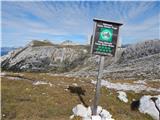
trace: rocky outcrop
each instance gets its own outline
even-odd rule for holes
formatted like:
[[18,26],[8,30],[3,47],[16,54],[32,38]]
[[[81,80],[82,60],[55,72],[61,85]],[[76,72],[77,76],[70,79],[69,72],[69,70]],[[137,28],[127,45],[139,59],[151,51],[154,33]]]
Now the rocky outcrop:
[[106,76],[108,76],[123,79],[128,77],[129,78],[133,78],[137,77],[141,79],[154,79],[152,78],[159,79],[160,77],[160,40],[149,40],[151,41],[147,41],[133,45],[126,47],[119,58],[119,60],[115,63],[111,65],[106,67],[105,69]]
[[[119,49],[119,50],[116,57],[112,58],[106,57],[105,60],[104,68],[103,73],[103,77],[107,78],[118,79],[138,79],[160,79],[160,40],[150,40],[152,41],[148,41],[144,42],[129,46],[126,47],[128,48],[123,48]],[[84,63],[83,67],[77,72],[72,73],[74,72],[67,73],[68,75],[73,76],[80,76],[84,77],[91,76],[97,76],[99,64],[99,56],[94,56],[89,58],[84,62]]]
[[85,46],[73,46],[67,47],[56,45],[48,44],[45,40],[44,45],[42,41],[38,42],[39,41],[33,41],[25,47],[24,48],[20,48],[10,52],[8,55],[1,57],[1,65],[2,69],[6,70],[25,71],[49,71],[53,70],[58,71],[68,70],[72,67],[72,68],[76,67],[73,65],[77,63],[75,62],[81,61],[81,62],[86,58],[84,57],[88,54],[87,47]]
[[136,59],[148,56],[155,54],[160,53],[160,41],[158,40],[149,40],[151,41],[147,41],[135,44],[136,45],[131,45],[126,48],[122,54],[122,55],[119,62],[124,62],[122,63],[127,62],[130,60]]

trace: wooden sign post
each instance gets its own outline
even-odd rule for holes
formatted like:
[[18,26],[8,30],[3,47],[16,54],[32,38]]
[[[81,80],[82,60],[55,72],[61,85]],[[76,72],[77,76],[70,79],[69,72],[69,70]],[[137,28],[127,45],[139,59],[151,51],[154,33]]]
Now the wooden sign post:
[[96,87],[96,91],[95,95],[94,100],[92,111],[93,116],[94,115],[97,115],[97,108],[99,101],[100,96],[101,80],[103,73],[104,60],[105,56],[109,56],[114,57],[116,52],[117,44],[118,40],[119,26],[123,25],[120,23],[108,21],[106,21],[98,19],[93,19],[93,20],[95,23],[93,31],[93,35],[91,41],[91,53],[96,55],[100,55],[100,59],[99,68],[97,79]]

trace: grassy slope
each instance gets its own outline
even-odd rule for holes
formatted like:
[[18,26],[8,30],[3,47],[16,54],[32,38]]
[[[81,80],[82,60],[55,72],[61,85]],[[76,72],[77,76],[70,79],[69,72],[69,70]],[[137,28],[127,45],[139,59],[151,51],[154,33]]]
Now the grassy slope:
[[[76,83],[82,87],[86,92],[85,91],[85,96],[83,96],[83,98],[86,104],[91,105],[92,105],[94,93],[94,85],[90,84],[90,83],[89,79],[79,78],[51,76],[44,73],[38,74],[40,73],[23,73],[25,77],[30,79],[33,80],[41,80],[50,82],[54,85],[51,87],[48,85],[44,85],[34,86],[31,81],[19,80],[11,80],[5,77],[2,77],[2,81],[1,82],[2,86],[1,92],[2,90],[2,115],[4,115],[1,120],[11,120],[9,119],[19,120],[69,120],[69,117],[72,113],[72,108],[76,105],[80,103],[80,99],[79,98],[76,94],[70,93],[70,91],[64,90],[70,85],[72,85],[72,83]],[[102,88],[101,90],[102,96],[101,94],[100,105],[102,106],[110,112],[115,120],[153,120],[147,115],[142,114],[137,111],[131,111],[130,109],[130,105],[131,101],[133,98],[138,99],[142,94],[143,93],[137,94],[136,94],[132,92],[127,92],[127,94],[129,98],[129,103],[124,103],[118,100],[116,91],[112,90],[107,90],[106,88]],[[15,73],[9,73],[13,75]]]
[[50,42],[48,41],[44,41],[34,40],[31,42],[33,43],[33,47],[42,46],[52,46],[54,45]]

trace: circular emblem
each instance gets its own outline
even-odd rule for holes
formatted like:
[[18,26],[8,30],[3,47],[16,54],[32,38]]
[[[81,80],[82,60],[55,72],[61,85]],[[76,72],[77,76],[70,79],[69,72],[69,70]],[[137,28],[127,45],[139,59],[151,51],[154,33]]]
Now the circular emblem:
[[100,33],[100,37],[99,37],[101,41],[112,42],[113,30],[109,28],[104,28],[102,29],[101,29]]

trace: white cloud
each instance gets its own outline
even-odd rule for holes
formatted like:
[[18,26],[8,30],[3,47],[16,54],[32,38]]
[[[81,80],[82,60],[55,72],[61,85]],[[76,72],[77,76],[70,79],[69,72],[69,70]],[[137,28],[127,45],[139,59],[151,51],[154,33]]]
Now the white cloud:
[[144,13],[146,11],[150,9],[153,9],[151,8],[155,5],[154,4],[153,2],[135,2],[137,5],[133,7],[132,6],[128,12],[128,17],[131,19],[138,17],[139,15]]
[[[122,2],[118,1],[114,2],[113,1],[103,2],[105,1],[99,2],[95,1],[95,2],[66,2],[39,2],[6,2],[2,3],[2,31],[11,29],[16,30],[12,33],[8,32],[9,33],[3,32],[2,35],[3,37],[7,34],[14,37],[18,36],[17,32],[27,36],[32,38],[38,35],[45,34],[52,36],[57,35],[85,35],[87,39],[87,37],[91,35],[92,31],[93,23],[92,18],[97,17],[108,20],[118,21],[124,23],[123,27],[122,25],[121,35],[127,37],[143,38],[144,39],[147,37],[151,37],[151,38],[159,36],[160,23],[158,21],[158,15],[156,14],[153,16],[152,14],[144,20],[138,23],[134,23],[134,19],[137,21],[142,14],[149,10],[151,10],[154,8],[155,2]],[[146,33],[147,30],[150,33]],[[123,37],[122,38],[124,41]]]
[[[159,32],[158,28],[159,29],[157,25],[160,25],[160,22],[158,18],[159,17],[159,13],[158,15],[156,15],[146,20],[142,23],[134,24],[130,24],[122,26],[122,30],[123,34],[127,35],[125,36],[130,36],[135,34],[135,35],[139,34],[144,35],[142,34],[146,35],[147,33],[147,31],[153,30],[152,33],[154,33],[158,35],[157,33]],[[153,29],[157,29],[155,30]],[[149,32],[148,34],[150,34]]]

